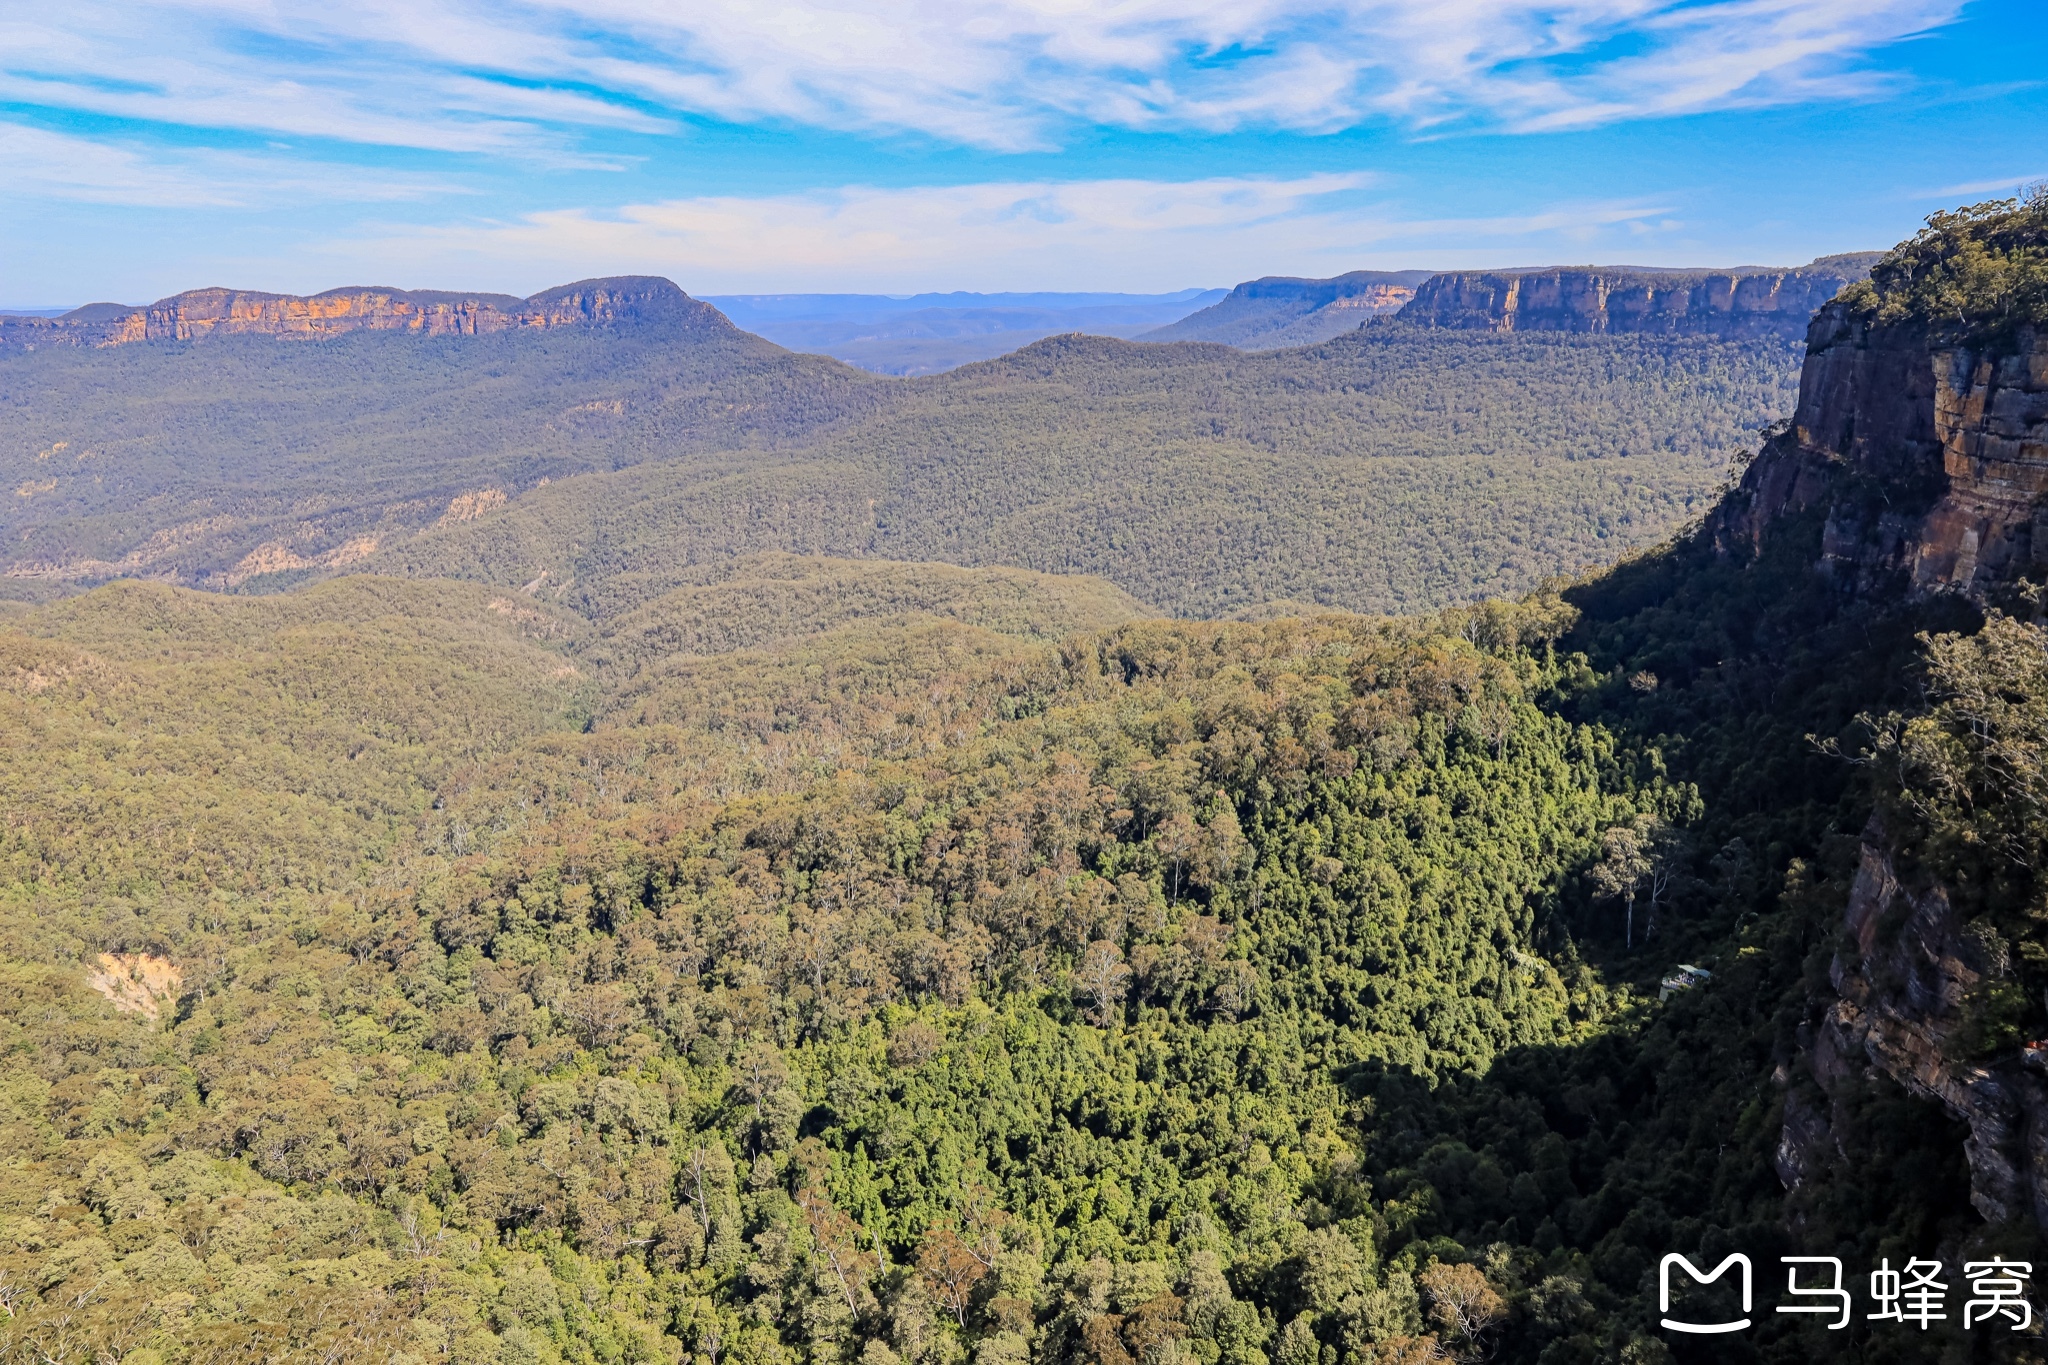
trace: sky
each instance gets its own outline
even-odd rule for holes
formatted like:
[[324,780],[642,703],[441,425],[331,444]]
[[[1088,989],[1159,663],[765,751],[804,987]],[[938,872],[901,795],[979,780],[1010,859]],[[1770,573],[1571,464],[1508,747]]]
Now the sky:
[[0,0],[0,307],[145,301],[206,284],[302,293],[351,283],[526,293],[598,274],[661,273],[693,293],[1162,290],[1220,286],[1263,275],[1581,263],[1684,265],[1778,264],[1893,244],[1939,207],[2005,195],[2048,174],[2048,4],[2035,0],[678,0]]

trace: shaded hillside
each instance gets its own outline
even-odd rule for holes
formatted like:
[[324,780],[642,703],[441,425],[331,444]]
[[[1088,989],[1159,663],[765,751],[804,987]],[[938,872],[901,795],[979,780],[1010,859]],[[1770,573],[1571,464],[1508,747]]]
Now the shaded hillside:
[[365,330],[308,343],[255,335],[81,349],[51,348],[0,359],[0,469],[13,494],[0,509],[9,580],[63,584],[139,575],[223,588],[292,580],[348,568],[384,544],[445,520],[477,516],[540,485],[582,472],[709,452],[770,451],[856,415],[882,398],[871,378],[824,358],[793,355],[735,329],[712,310],[689,302],[676,316],[621,324],[436,337]]
[[1370,318],[1396,312],[1414,297],[1415,289],[1431,275],[1426,271],[1356,271],[1325,280],[1270,276],[1237,285],[1225,298],[1168,325],[1138,334],[1138,339],[1150,342],[1201,341],[1259,350],[1312,345],[1357,328]]

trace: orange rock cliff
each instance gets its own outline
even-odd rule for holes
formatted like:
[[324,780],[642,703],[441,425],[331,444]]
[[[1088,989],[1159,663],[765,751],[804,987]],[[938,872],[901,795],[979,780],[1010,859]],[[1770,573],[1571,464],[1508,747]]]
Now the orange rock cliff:
[[[1996,602],[2006,584],[2048,576],[2048,337],[2025,329],[2006,341],[1973,346],[1939,344],[1921,326],[1873,326],[1841,302],[1830,302],[1813,318],[1795,416],[1764,447],[1702,529],[1720,554],[1746,556],[1782,534],[1844,593],[1883,600],[1951,592]],[[1862,835],[1861,857],[1829,976],[1834,996],[1793,1060],[1818,1083],[1815,1091],[1788,1084],[1776,1164],[1784,1186],[1796,1190],[1833,1150],[1839,1096],[1859,1075],[1880,1073],[1966,1124],[1971,1203],[1992,1224],[2027,1218],[2048,1231],[2048,1078],[2016,1062],[1978,1062],[1958,1036],[1968,1017],[1962,1003],[1979,981],[2002,972],[1943,888],[1904,876],[1891,833],[1874,817]]]
[[1871,589],[1889,577],[1910,591],[1956,590],[1979,593],[2015,578],[2048,573],[2048,337],[2022,332],[2016,344],[1991,350],[1933,346],[1914,328],[1873,328],[1831,302],[1812,321],[1799,401],[1790,428],[1768,442],[1708,527],[1725,548],[1758,545],[1773,523],[1809,508],[1825,508],[1819,567],[1850,585]]
[[429,335],[472,335],[527,328],[603,325],[627,321],[723,321],[722,316],[661,277],[615,277],[568,284],[525,298],[499,294],[401,290],[382,287],[344,287],[305,297],[213,287],[185,292],[140,308],[93,304],[56,318],[0,318],[0,351],[46,346],[110,346],[149,341],[186,341],[237,334],[313,339],[360,330],[403,331]]

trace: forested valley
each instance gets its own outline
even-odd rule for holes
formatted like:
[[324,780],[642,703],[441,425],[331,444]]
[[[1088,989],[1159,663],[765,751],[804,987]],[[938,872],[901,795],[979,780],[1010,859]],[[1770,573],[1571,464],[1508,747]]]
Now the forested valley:
[[[906,531],[894,558],[625,553],[562,595],[497,565],[483,517],[408,540],[410,576],[342,575],[261,596],[130,581],[0,610],[0,1162],[0,1360],[23,1361],[687,1362],[698,1365],[1237,1365],[2040,1359],[2039,1335],[1826,1325],[1761,1309],[1744,1335],[1686,1340],[1658,1329],[1658,1259],[1794,1255],[2047,1259],[2033,1205],[1990,1189],[1966,1107],[1820,1048],[1863,968],[1844,924],[1880,856],[1897,873],[1870,940],[1947,915],[1972,969],[1929,1030],[1959,1065],[2023,1085],[2020,1044],[2048,1032],[2043,859],[2048,637],[2023,515],[1987,514],[1933,582],[1964,474],[1909,482],[1796,422],[1778,427],[1713,512],[1658,549],[1523,593],[1392,616],[1281,605],[1252,620],[1160,619],[1157,588],[948,559]],[[2036,199],[1942,217],[1831,308],[1858,356],[1969,353],[1953,370],[2004,395],[1984,408],[2023,425],[2048,298],[2048,203]],[[1473,339],[1472,361],[1606,373],[1617,353],[1566,339]],[[583,549],[660,544],[635,499],[543,520]],[[1270,448],[1310,460],[1329,409],[1309,407]],[[1085,388],[1082,344],[1017,357]],[[1190,612],[1228,600],[1210,580],[1173,599]],[[1874,973],[1859,1008],[1875,1019],[1894,984]]]
[[522,589],[598,618],[683,584],[705,562],[769,552],[1002,566],[1105,577],[1167,616],[1227,615],[1290,599],[1312,607],[1406,612],[1533,589],[1539,581],[1651,543],[1709,504],[1732,456],[1793,401],[1799,352],[1783,339],[1483,333],[1384,324],[1308,348],[1250,354],[1219,345],[1150,345],[1070,334],[942,375],[897,380],[771,346],[660,280],[648,316],[601,327],[446,337],[365,331],[313,341],[250,335],[0,354],[0,596],[40,600],[121,576],[238,593],[275,592],[346,572],[469,578]]

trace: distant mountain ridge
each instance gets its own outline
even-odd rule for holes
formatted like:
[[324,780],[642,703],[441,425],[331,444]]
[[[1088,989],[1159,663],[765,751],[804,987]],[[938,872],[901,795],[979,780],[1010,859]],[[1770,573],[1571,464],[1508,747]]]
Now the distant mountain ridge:
[[348,285],[306,297],[217,287],[187,291],[142,307],[95,302],[55,317],[0,313],[0,353],[52,346],[106,346],[243,334],[311,339],[364,329],[440,336],[654,321],[730,330],[745,328],[790,348],[825,353],[883,374],[929,373],[1015,350],[1045,336],[1075,331],[1155,342],[1206,341],[1257,351],[1318,344],[1380,317],[1457,330],[1683,334],[1799,340],[1812,313],[1848,284],[1866,277],[1878,253],[1845,253],[1797,267],[1748,266],[1695,270],[1631,266],[1554,267],[1482,271],[1355,271],[1326,279],[1274,276],[1243,282],[1208,306],[1146,331],[1158,318],[1214,297],[1217,291],[1185,290],[1172,295],[1040,294],[877,296],[843,295],[739,295],[696,300],[664,277],[628,276],[584,280],[522,298],[504,294]]
[[1691,271],[1604,267],[1553,268],[1514,272],[1444,272],[1425,281],[1398,315],[1405,322],[1471,330],[1618,333],[1702,333],[1737,339],[1764,336],[1801,339],[1814,312],[1846,285],[1866,277],[1879,252],[1832,255],[1795,268],[1753,267]]
[[246,594],[348,571],[474,576],[608,617],[635,608],[714,557],[779,551],[1097,573],[1163,611],[1220,613],[1278,598],[1387,610],[1510,591],[1654,536],[1689,512],[1751,431],[1789,406],[1796,359],[1790,343],[1369,328],[1293,353],[1062,335],[948,374],[897,381],[776,346],[663,280],[570,285],[526,298],[357,289],[304,298],[205,291],[34,332],[61,343],[0,351],[0,597],[47,597],[106,579],[143,576]]
[[1371,317],[1397,311],[1413,298],[1417,287],[1432,276],[1428,270],[1381,272],[1360,270],[1327,279],[1273,276],[1240,283],[1223,300],[1175,322],[1136,337],[1147,342],[1205,341],[1261,350],[1313,344],[1354,329]]
[[1006,354],[1048,336],[1074,332],[1129,338],[1180,318],[1227,295],[1223,289],[1186,289],[1166,294],[1074,293],[927,293],[902,298],[878,295],[724,295],[707,297],[737,325],[791,349],[829,355],[873,372],[900,375],[929,374]]
[[1755,266],[1698,269],[1636,266],[1531,267],[1476,271],[1356,271],[1327,279],[1266,277],[1241,284],[1219,303],[1135,338],[1147,342],[1208,341],[1255,351],[1314,345],[1387,315],[1425,326],[1465,330],[1701,334],[1737,339],[1768,337],[1799,341],[1812,314],[1846,285],[1866,277],[1879,252],[1828,255],[1801,267]]
[[248,334],[311,338],[362,330],[408,331],[428,335],[475,335],[517,329],[659,321],[732,328],[719,311],[694,299],[664,277],[628,276],[582,280],[522,298],[501,294],[347,286],[306,297],[217,287],[188,291],[139,308],[92,303],[55,318],[0,316],[0,350],[31,349],[38,346],[108,346],[160,340],[187,341],[215,335]]

